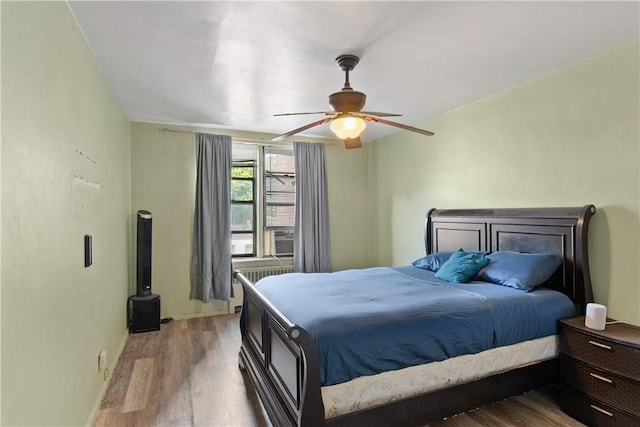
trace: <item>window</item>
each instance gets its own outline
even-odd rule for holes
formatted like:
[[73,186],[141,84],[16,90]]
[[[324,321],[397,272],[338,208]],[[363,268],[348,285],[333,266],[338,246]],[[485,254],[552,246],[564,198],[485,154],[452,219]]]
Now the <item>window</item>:
[[293,236],[295,208],[295,168],[292,148],[269,146],[265,147],[234,143],[233,148],[232,191],[232,253],[234,257],[293,256]]
[[254,256],[256,244],[255,226],[256,208],[255,200],[256,184],[257,152],[247,148],[256,148],[250,147],[233,145],[232,152],[231,206],[232,214],[231,228],[232,234],[232,256]]
[[295,171],[293,154],[292,150],[279,147],[265,147],[263,151],[265,160],[264,175],[264,203],[265,255],[273,255],[280,256],[284,255],[293,256],[293,230],[295,218]]

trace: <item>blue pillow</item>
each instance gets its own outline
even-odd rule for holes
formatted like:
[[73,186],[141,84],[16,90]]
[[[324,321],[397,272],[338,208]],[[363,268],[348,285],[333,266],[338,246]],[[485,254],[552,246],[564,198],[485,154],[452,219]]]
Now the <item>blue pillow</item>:
[[454,252],[437,252],[427,256],[414,261],[412,264],[415,267],[433,272],[437,272],[440,268],[449,258]]
[[[437,272],[441,267],[450,257],[450,256],[456,252],[437,252],[416,260],[411,264],[415,267],[433,272]],[[481,251],[476,252],[467,252],[482,255],[483,255],[487,252]]]
[[482,254],[474,253],[468,253],[460,249],[458,251],[452,254],[449,258],[440,268],[434,276],[439,279],[454,283],[467,283],[481,268],[486,266],[489,262],[488,258]]
[[531,291],[549,279],[562,263],[564,259],[560,256],[551,254],[545,254],[523,253],[507,251],[498,251],[489,255],[490,263],[479,271],[477,275],[481,280],[523,290],[527,292]]

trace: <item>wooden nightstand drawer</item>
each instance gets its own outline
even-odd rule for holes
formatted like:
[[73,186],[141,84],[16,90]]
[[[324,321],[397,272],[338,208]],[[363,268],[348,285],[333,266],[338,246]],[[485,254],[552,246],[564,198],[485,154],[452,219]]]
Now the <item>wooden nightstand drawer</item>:
[[562,389],[561,398],[561,409],[566,413],[589,426],[618,427],[638,427],[640,424],[640,417],[636,417],[623,411],[600,402],[581,393],[569,386],[564,385]]
[[640,417],[640,383],[584,364],[576,361],[564,355],[560,355],[560,377],[561,381],[575,388],[596,399],[629,412]]
[[[607,335],[607,331],[594,331],[594,333],[569,327],[561,327],[559,331],[559,351],[564,354],[593,366],[630,378],[640,381],[640,349],[630,344],[621,344]],[[615,325],[608,325],[606,328],[613,329]]]

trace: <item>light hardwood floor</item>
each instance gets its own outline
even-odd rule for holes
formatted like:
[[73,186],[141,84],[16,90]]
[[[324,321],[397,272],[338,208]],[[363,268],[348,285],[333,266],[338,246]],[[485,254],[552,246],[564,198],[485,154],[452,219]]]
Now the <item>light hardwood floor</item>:
[[[245,374],[238,369],[237,355],[240,344],[239,315],[226,315],[177,320],[162,325],[160,331],[129,335],[127,342],[115,369],[95,421],[95,426],[225,426],[270,427],[269,423]],[[484,426],[577,427],[583,425],[562,413],[557,405],[557,394],[553,386],[509,399],[428,425],[432,427]]]

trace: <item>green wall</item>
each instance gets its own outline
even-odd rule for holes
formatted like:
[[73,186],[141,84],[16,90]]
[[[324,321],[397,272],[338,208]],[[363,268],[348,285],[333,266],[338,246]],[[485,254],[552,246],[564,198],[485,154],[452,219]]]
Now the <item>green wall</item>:
[[639,43],[634,42],[456,109],[422,126],[435,132],[434,137],[424,137],[406,132],[400,132],[374,143],[371,150],[371,203],[375,218],[372,224],[372,262],[384,265],[406,264],[424,253],[422,232],[425,212],[431,208],[459,208],[557,206],[581,206],[593,202],[598,210],[591,223],[589,238],[591,273],[596,301],[607,305],[611,317],[640,325],[640,242],[639,63]]
[[[189,274],[196,174],[195,131],[230,135],[234,137],[269,140],[269,135],[209,128],[205,129],[135,122],[131,124],[132,200],[132,213],[142,208],[153,213],[153,249],[152,280],[154,293],[160,293],[162,316],[185,317],[202,314],[227,312],[227,305],[219,300],[207,305],[189,298]],[[367,149],[347,150],[338,142],[326,147],[328,178],[333,266],[335,270],[369,266],[369,217],[368,213],[369,201],[367,176],[369,158]],[[159,131],[167,126],[184,133]],[[303,140],[312,141],[308,138],[299,138]]]
[[[65,2],[3,2],[1,6],[2,56],[2,273],[2,359],[2,425],[83,425],[90,422],[106,383],[97,363],[100,349],[108,350],[107,365],[111,370],[127,336],[125,309],[129,280],[130,174],[129,122],[121,110]],[[93,266],[84,268],[83,237],[86,233],[93,235]]]

